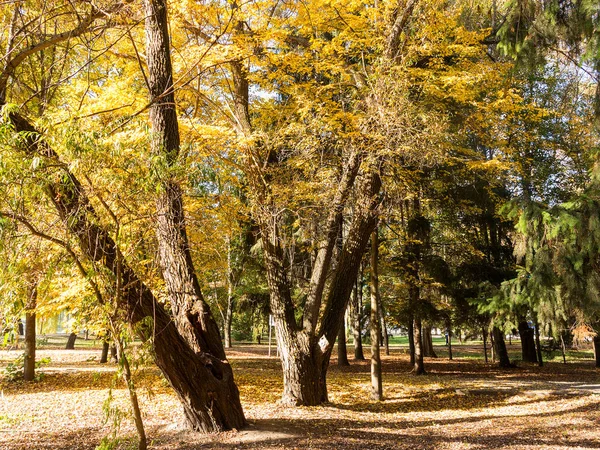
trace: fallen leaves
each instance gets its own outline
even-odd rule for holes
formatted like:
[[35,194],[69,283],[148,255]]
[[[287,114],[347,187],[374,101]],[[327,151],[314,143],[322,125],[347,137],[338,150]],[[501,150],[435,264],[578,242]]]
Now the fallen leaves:
[[[416,377],[409,373],[407,356],[398,352],[384,359],[384,402],[369,401],[369,368],[367,363],[353,363],[349,369],[332,366],[328,377],[330,404],[320,407],[288,408],[277,403],[282,390],[281,368],[278,359],[265,357],[259,347],[237,347],[230,355],[246,414],[251,426],[244,430],[207,436],[189,432],[183,428],[183,418],[176,396],[164,383],[155,367],[143,368],[136,377],[143,413],[151,449],[274,449],[307,448],[328,450],[337,449],[548,449],[599,448],[600,443],[598,395],[594,389],[598,381],[598,373],[589,363],[567,364],[550,363],[542,369],[532,366],[503,372],[475,360],[428,360],[429,375]],[[126,413],[129,409],[126,392],[120,381],[114,379],[115,366],[86,361],[98,350],[70,351],[40,351],[40,356],[51,356],[52,362],[43,381],[36,383],[2,383],[0,399],[0,448],[4,450],[57,449],[93,449],[111,430],[110,424],[105,424],[102,406],[112,385],[113,406]],[[135,444],[135,429],[127,414],[121,421],[118,435],[123,439],[116,448],[128,448]],[[3,352],[0,364],[7,362]]]

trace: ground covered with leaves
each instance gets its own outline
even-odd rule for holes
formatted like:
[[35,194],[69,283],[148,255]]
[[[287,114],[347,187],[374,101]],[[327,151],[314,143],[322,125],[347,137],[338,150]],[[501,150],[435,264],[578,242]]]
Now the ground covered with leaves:
[[[183,416],[175,396],[154,367],[139,367],[136,376],[150,447],[156,449],[463,449],[575,449],[600,448],[600,374],[589,360],[571,360],[567,365],[553,361],[542,367],[520,363],[516,369],[501,370],[474,357],[481,351],[475,347],[458,348],[460,357],[452,362],[442,358],[426,360],[428,375],[418,377],[411,375],[405,349],[397,348],[384,358],[384,402],[369,401],[369,363],[353,361],[350,367],[337,367],[334,360],[328,378],[330,404],[321,407],[285,408],[277,403],[282,390],[282,379],[279,361],[266,355],[266,347],[239,346],[229,352],[249,424],[245,430],[205,436],[183,429]],[[99,349],[84,348],[75,350],[40,350],[37,357],[49,357],[52,361],[42,369],[45,375],[40,381],[29,383],[0,382],[0,450],[48,449],[94,449],[104,440],[106,448],[135,448],[136,439],[125,388],[116,376],[116,364],[99,365]],[[14,351],[0,351],[0,371],[19,354]]]

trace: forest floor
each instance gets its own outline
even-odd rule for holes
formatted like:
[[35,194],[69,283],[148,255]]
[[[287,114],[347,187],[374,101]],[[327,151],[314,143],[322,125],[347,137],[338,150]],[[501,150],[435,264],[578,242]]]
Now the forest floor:
[[[212,435],[202,435],[186,431],[182,426],[183,416],[176,397],[155,368],[138,368],[136,378],[151,449],[161,449],[365,449],[600,449],[600,371],[596,370],[584,352],[575,354],[566,366],[557,359],[541,367],[520,362],[515,369],[501,370],[480,360],[481,348],[476,346],[455,347],[459,359],[426,359],[427,376],[411,376],[405,349],[393,348],[390,356],[384,356],[384,402],[369,401],[369,361],[351,361],[351,367],[338,367],[334,359],[328,377],[330,403],[320,407],[285,408],[277,403],[282,390],[282,379],[279,361],[274,355],[268,358],[266,346],[237,346],[228,353],[235,372],[249,426],[244,430]],[[51,362],[41,369],[45,374],[42,380],[30,383],[12,383],[0,378],[0,450],[69,449],[94,449],[105,438],[105,448],[136,448],[135,429],[128,411],[127,392],[115,376],[117,365],[98,365],[99,350],[87,347],[74,350],[40,350],[37,357],[51,357]],[[0,373],[20,352],[0,350]],[[511,350],[516,355],[520,345],[512,343]],[[105,419],[108,410],[114,412],[109,420]],[[118,441],[110,441],[115,430]]]

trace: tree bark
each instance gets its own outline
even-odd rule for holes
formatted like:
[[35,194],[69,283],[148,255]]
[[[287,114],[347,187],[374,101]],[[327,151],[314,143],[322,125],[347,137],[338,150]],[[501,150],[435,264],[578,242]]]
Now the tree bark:
[[448,349],[448,356],[449,360],[453,360],[452,345],[452,332],[451,319],[447,317],[446,324],[447,341]]
[[227,242],[228,242],[227,265],[227,303],[223,326],[224,330],[224,334],[225,348],[229,349],[232,347],[231,334],[231,329],[234,305],[235,298],[234,297],[234,290],[235,278],[233,266],[231,237],[228,237]]
[[522,360],[525,362],[537,363],[538,362],[535,343],[534,338],[534,330],[530,328],[526,320],[520,320],[518,324],[518,329],[521,341],[522,355]]
[[409,321],[407,329],[408,329],[408,341],[409,345],[410,363],[411,367],[414,367],[415,365],[416,358],[415,357],[416,352],[415,348],[414,331],[414,320],[412,316]]
[[24,381],[33,381],[35,377],[36,341],[36,314],[35,310],[37,305],[37,283],[32,281],[32,285],[29,287],[28,300],[26,306],[25,333],[24,373]]
[[594,353],[595,367],[599,367],[600,369],[600,334],[596,334],[593,338],[593,349]]
[[[76,238],[82,252],[92,263],[101,265],[111,273],[117,276],[117,260],[122,261],[120,272],[123,278],[124,291],[122,297],[122,304],[118,306],[126,315],[128,321],[134,325],[147,318],[152,318],[155,326],[141,331],[142,339],[154,339],[154,349],[157,364],[178,395],[184,409],[189,425],[196,430],[217,431],[243,426],[245,421],[239,402],[239,396],[231,375],[231,370],[227,362],[213,357],[210,353],[196,351],[197,344],[186,340],[176,328],[171,317],[126,262],[107,230],[100,225],[102,223],[78,180],[48,144],[40,137],[40,133],[20,114],[13,112],[8,117],[15,131],[22,134],[21,144],[23,152],[28,156],[39,156],[53,163],[48,167],[58,171],[49,175],[43,188],[56,209],[67,230]],[[61,243],[63,247],[79,262],[69,244]],[[157,4],[157,9],[161,10],[165,20],[164,4]],[[161,29],[166,32],[166,21]],[[156,335],[153,330],[161,330]],[[195,336],[200,341],[203,336]],[[155,14],[150,13],[151,21]]]
[[350,314],[352,322],[352,326],[354,349],[354,360],[365,360],[362,343],[362,328],[361,323],[362,301],[362,281],[359,281],[362,276],[360,272],[354,286],[351,303]]
[[423,355],[423,351],[422,328],[422,322],[420,317],[416,316],[414,320],[413,327],[414,342],[415,352],[415,358],[413,372],[416,375],[420,375],[425,374]]
[[110,345],[108,341],[103,341],[103,345],[101,355],[101,357],[99,362],[102,364],[104,364],[108,362],[108,357],[109,349]]
[[[192,351],[199,355],[210,372],[204,380],[206,385],[199,394],[212,406],[206,411],[186,410],[186,415],[192,428],[206,431],[239,428],[246,425],[232,371],[226,359],[218,327],[202,295],[193,264],[187,236],[181,186],[169,173],[163,175],[160,184],[160,193],[156,201],[157,215],[157,233],[159,260],[178,330],[190,346]],[[148,68],[148,84],[150,95],[151,150],[153,155],[161,158],[168,169],[176,164],[179,155],[180,141],[174,94],[167,16],[167,5],[165,0],[145,0],[146,57]],[[179,372],[172,377],[179,377]]]
[[377,226],[371,235],[371,244],[370,267],[371,272],[370,281],[371,307],[370,321],[371,325],[370,333],[371,339],[371,398],[378,401],[382,400],[382,378],[379,335],[381,334],[380,323],[379,302],[380,304],[378,273],[378,257],[379,251],[378,233]]
[[68,336],[68,339],[65,347],[65,349],[70,350],[74,350],[75,346],[75,343],[77,338],[77,334],[73,332]]
[[504,333],[496,326],[494,326],[492,331],[493,335],[493,345],[495,350],[495,354],[498,360],[499,367],[503,368],[507,368],[512,367],[508,354],[504,338]]
[[346,337],[346,332],[345,321],[343,321],[339,331],[337,341],[337,364],[340,366],[349,366],[350,364],[348,360],[347,352]]
[[438,358],[433,347],[432,334],[432,327],[428,324],[423,326],[423,338],[422,336],[423,344],[423,352],[425,357]]
[[116,363],[118,363],[118,355],[117,346],[113,343],[114,344],[110,346],[110,358],[111,362]]
[[383,302],[380,296],[380,304],[379,313],[381,321],[381,334],[383,339],[382,343],[385,349],[386,356],[390,356],[389,341],[389,337],[387,329],[387,325],[385,316],[385,312]]
[[484,327],[483,326],[482,331],[483,346],[484,354],[484,359],[485,363],[488,363],[487,344],[488,332],[486,328]]
[[540,338],[539,324],[536,319],[535,326],[535,346],[537,350],[537,354],[538,366],[541,367],[543,366],[543,361],[541,345]]

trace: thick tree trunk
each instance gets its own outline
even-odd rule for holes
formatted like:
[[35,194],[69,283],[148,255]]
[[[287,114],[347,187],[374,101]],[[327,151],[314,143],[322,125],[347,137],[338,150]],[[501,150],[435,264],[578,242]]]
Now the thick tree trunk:
[[498,327],[494,326],[492,331],[493,335],[493,344],[498,363],[500,367],[505,368],[512,367],[508,354],[504,338],[504,334]]
[[[19,113],[10,113],[9,118],[16,132],[23,134],[22,149],[25,154],[48,159],[57,172],[49,174],[44,189],[69,232],[76,238],[83,254],[90,260],[102,266],[114,275],[122,277],[123,292],[121,296],[122,304],[118,305],[130,323],[136,324],[147,318],[153,319],[154,325],[141,332],[142,339],[153,339],[156,363],[178,395],[183,407],[190,426],[196,430],[215,431],[240,427],[246,424],[239,401],[239,396],[228,362],[198,348],[211,348],[206,343],[213,334],[212,330],[205,334],[202,328],[202,320],[213,320],[206,310],[196,310],[201,317],[195,323],[195,334],[185,333],[185,339],[176,328],[172,318],[128,265],[107,230],[101,227],[101,223],[80,182],[59,159],[57,155],[40,136],[39,132]],[[166,36],[166,13],[164,3],[147,4],[152,11],[147,16],[151,22],[156,19],[153,8],[164,19],[159,29]],[[173,106],[165,98],[155,95],[154,102]],[[70,247],[66,246],[67,252],[73,257],[77,264],[81,264]],[[181,310],[173,301],[170,307]],[[160,95],[171,90],[161,90]],[[80,265],[80,271],[85,272],[85,268]],[[93,288],[97,290],[96,286],[90,281]]]
[[416,375],[420,375],[425,374],[423,355],[423,349],[422,328],[422,324],[421,320],[418,316],[414,318],[413,329],[414,340],[415,354],[415,358],[413,372]]
[[595,334],[597,335],[593,337],[593,349],[594,353],[595,367],[599,367],[600,369],[600,334]]
[[422,338],[423,342],[423,352],[425,357],[438,358],[433,347],[432,334],[432,327],[428,324],[423,327],[423,334]]
[[350,366],[347,355],[346,334],[345,321],[343,321],[339,331],[337,341],[337,364],[340,366]]
[[98,361],[102,364],[104,364],[108,362],[108,356],[110,344],[109,345],[108,341],[103,341],[103,345],[101,355],[100,361]]
[[35,377],[36,339],[36,314],[35,309],[37,305],[37,286],[34,281],[29,289],[28,296],[28,300],[26,306],[25,333],[24,373],[24,381],[33,381]]
[[359,196],[357,200],[355,213],[330,284],[322,318],[318,331],[315,336],[322,353],[321,385],[326,386],[326,375],[335,337],[343,319],[343,314],[348,302],[354,285],[354,281],[358,275],[363,257],[371,234],[375,228],[377,221],[377,210],[379,203],[378,195],[381,185],[381,179],[376,171],[365,174],[358,187]]
[[363,349],[362,342],[361,311],[362,313],[362,282],[358,280],[363,276],[359,273],[353,292],[350,311],[351,313],[352,326],[354,349],[354,360],[365,360]]
[[[239,402],[239,395],[230,375],[231,370],[227,362],[212,358],[210,354],[194,351],[178,332],[172,319],[146,286],[127,264],[107,231],[99,226],[100,222],[81,185],[71,172],[65,171],[63,175],[48,183],[45,187],[47,193],[69,231],[77,238],[82,251],[87,258],[102,265],[115,275],[120,274],[123,280],[122,306],[128,322],[135,324],[147,318],[154,319],[154,326],[141,332],[143,339],[153,339],[156,362],[159,367],[178,395],[183,407],[190,426],[196,430],[215,431],[241,427],[245,421]],[[26,143],[26,152],[48,158],[56,163],[58,159],[53,150],[43,141],[34,136],[40,136],[27,120],[17,114],[11,114],[10,118],[17,132],[32,132]],[[121,268],[117,271],[117,259],[121,260]],[[161,330],[154,335],[153,330]]]
[[279,347],[281,351],[280,357],[282,362],[284,391],[282,395],[281,404],[289,406],[315,406],[328,401],[327,390],[325,379],[325,374],[321,374],[322,363],[319,349],[310,349],[308,336],[304,333],[300,333],[298,339],[290,340],[280,330],[276,321],[277,338]]
[[520,320],[518,324],[518,329],[521,341],[522,355],[522,360],[525,362],[537,363],[538,362],[535,343],[534,338],[534,330],[530,328],[526,320]]
[[379,337],[381,333],[380,326],[380,315],[379,311],[380,305],[378,273],[378,248],[379,244],[378,239],[378,231],[376,227],[371,236],[371,247],[370,264],[371,274],[370,279],[371,311],[370,317],[371,327],[370,331],[371,339],[371,398],[378,401],[382,400],[382,376]]
[[75,343],[77,338],[77,334],[75,333],[71,333],[68,337],[67,343],[66,344],[65,349],[69,350],[73,350],[75,347]]
[[[196,405],[186,409],[186,416],[192,428],[206,431],[239,428],[246,424],[231,368],[227,362],[218,327],[202,295],[193,264],[186,231],[182,192],[177,180],[165,173],[160,185],[161,190],[156,202],[158,250],[161,267],[178,331],[211,373],[200,378],[206,385],[199,384],[189,395],[203,398],[203,403],[212,405],[203,411],[196,410]],[[162,159],[167,167],[171,167],[178,161],[180,141],[174,95],[167,16],[167,5],[165,0],[145,0],[146,58],[149,72],[148,79],[151,101],[150,113],[152,154]],[[178,381],[182,374],[178,372],[170,375]]]

